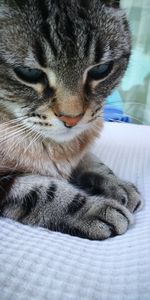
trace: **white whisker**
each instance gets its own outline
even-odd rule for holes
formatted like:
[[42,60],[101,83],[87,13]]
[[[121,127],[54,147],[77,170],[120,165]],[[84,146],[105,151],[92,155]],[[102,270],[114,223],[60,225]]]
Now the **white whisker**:
[[144,125],[144,122],[142,121],[143,120],[136,117],[132,116],[134,115],[128,114],[128,111],[126,109],[127,114],[125,115],[131,117],[132,119],[137,121]]
[[[140,102],[136,102],[128,100],[126,100],[123,102],[123,106],[125,106],[127,104],[139,105],[137,106],[141,105],[139,106],[144,106],[146,105]],[[120,101],[118,100],[114,100],[112,101],[114,102],[110,103],[105,102],[105,105],[108,106],[114,107],[114,103],[115,104],[119,103],[120,105]]]
[[5,126],[15,123],[19,123],[19,122],[24,120],[29,118],[27,117],[23,116],[25,117],[20,117],[7,121],[0,123],[0,128],[1,126]]
[[[119,118],[121,115],[121,118],[125,117],[129,117],[134,120],[135,120],[144,125],[144,124],[143,120],[131,114],[127,108],[125,108],[125,112],[123,112],[123,114],[115,112],[115,116],[116,114]],[[116,120],[112,118],[113,119],[108,119],[113,122],[125,123],[125,122],[120,120]],[[111,106],[113,108],[115,107],[112,105],[108,105]],[[104,112],[104,116],[105,118],[105,114]],[[113,105],[115,102],[114,100]],[[118,103],[120,103],[119,100]],[[138,106],[138,101],[137,104]],[[107,112],[106,115],[107,117]],[[116,102],[117,104],[117,101]]]
[[[32,129],[28,129],[27,134],[24,135],[22,139],[21,139],[17,145],[22,144],[22,142],[30,136],[31,138],[34,133],[34,135],[37,133],[33,132],[33,129],[36,127],[33,125]],[[24,152],[23,153],[24,155]]]
[[17,130],[13,130],[8,133],[3,135],[3,136],[4,137],[0,136],[0,143],[6,142],[8,139],[15,138],[13,137],[19,133],[23,132],[24,130],[24,132],[28,129],[25,127],[21,127]]
[[7,132],[8,130],[8,135],[12,130],[22,127],[20,128],[26,127],[25,124],[17,123],[19,124],[15,124],[9,127],[5,127],[5,128],[1,130],[1,126],[0,129],[0,133],[6,132],[5,136],[6,134],[7,136]]
[[32,141],[31,139],[31,141],[27,147],[24,151],[23,154],[25,154],[30,147],[37,141],[38,141],[39,137],[40,139],[40,135],[39,133],[35,134],[34,138],[33,139]]
[[[9,151],[12,150],[14,151],[15,150],[18,145],[19,147],[19,144],[23,144],[22,143],[26,138],[32,134],[33,134],[32,129],[33,131],[34,124],[33,127],[28,129],[24,132],[21,133],[21,136],[23,133],[23,137],[20,141],[20,139],[16,141],[16,139],[14,142],[11,148],[10,150],[9,148]],[[20,133],[17,137],[17,138],[20,137]]]

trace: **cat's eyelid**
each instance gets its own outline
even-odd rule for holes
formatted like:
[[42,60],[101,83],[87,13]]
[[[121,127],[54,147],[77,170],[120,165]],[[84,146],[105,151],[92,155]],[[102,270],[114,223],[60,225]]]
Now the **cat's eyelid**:
[[[38,70],[42,72],[43,72],[43,79],[45,75],[45,80],[49,81],[46,83],[48,84],[50,89],[55,89],[56,85],[56,78],[55,74],[52,70],[43,68],[33,68],[26,66],[22,66],[20,67],[27,68],[28,68],[32,70]],[[17,79],[18,80],[25,85],[30,87],[32,88],[40,95],[42,94],[45,87],[44,83],[44,79],[43,82],[38,82],[32,83],[28,81],[25,81],[19,77],[13,69],[13,72],[15,76]]]
[[[17,80],[21,82],[22,84],[32,88],[36,91],[39,95],[42,94],[43,90],[43,84],[41,82],[33,83],[26,81],[22,79],[16,74],[15,70],[16,66],[15,67],[13,70],[13,72]],[[27,66],[23,66],[19,65],[21,66],[17,66],[17,68],[20,67],[25,67]],[[32,69],[36,69],[38,68],[34,68],[26,67]],[[42,72],[43,71],[39,68],[38,70]]]
[[37,63],[36,65],[32,64],[24,64],[18,63],[14,65],[13,64],[13,69],[19,68],[23,68],[27,69],[36,70],[43,71],[43,68],[39,67],[39,66]]
[[[114,62],[110,59],[111,60],[102,60],[100,63],[92,65],[93,66],[88,67],[85,71],[83,75],[83,83],[84,85],[87,80],[88,76],[88,72],[92,69],[101,65],[111,63],[112,61],[112,63]],[[93,81],[98,81],[96,82],[104,81],[111,73],[113,69],[113,66],[112,69],[110,73],[104,78],[98,79],[100,80],[94,80],[93,78]]]
[[100,65],[109,63],[114,62],[115,65],[115,61],[117,64],[117,60],[118,61],[125,58],[128,59],[129,59],[130,55],[130,52],[123,55],[124,56],[119,57],[116,59],[108,58],[110,59],[102,58],[100,62],[89,66],[85,71],[84,73],[88,73],[89,70],[95,67]]
[[36,83],[33,84],[28,82],[26,82],[22,80],[15,74],[15,75],[17,79],[18,80],[24,85],[25,85],[34,89],[39,95],[42,94],[43,90],[43,84],[39,83],[34,84]]
[[91,69],[97,66],[98,66],[112,62],[112,59],[108,59],[110,60],[102,60],[98,63],[90,66],[86,69],[87,72]]
[[[56,86],[56,76],[54,72],[54,70],[53,72],[50,68],[46,68],[40,67],[38,65],[35,67],[36,66],[26,65],[19,65],[19,64],[13,68],[13,72],[16,68],[26,68],[32,70],[37,70],[41,71],[41,74],[43,71],[43,78],[45,74],[45,78],[46,76],[49,83],[50,86],[55,88]],[[17,76],[17,79],[21,80],[23,82],[27,83],[27,85],[31,84],[30,83],[28,84],[29,83],[23,80]],[[39,84],[38,83],[34,83],[33,85],[32,83],[32,86],[35,85]],[[14,72],[15,74],[16,76],[16,72]]]

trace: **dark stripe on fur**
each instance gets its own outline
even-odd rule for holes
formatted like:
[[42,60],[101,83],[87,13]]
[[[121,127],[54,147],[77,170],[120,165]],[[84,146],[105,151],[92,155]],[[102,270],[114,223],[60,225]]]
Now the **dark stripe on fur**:
[[41,66],[45,68],[47,67],[47,61],[44,49],[43,49],[42,45],[39,40],[36,39],[33,46],[33,50],[35,54],[36,58]]
[[51,201],[54,199],[57,188],[58,187],[54,184],[52,184],[47,190],[47,196],[48,200],[52,200]]
[[57,48],[54,43],[50,33],[50,26],[49,24],[45,22],[45,23],[42,24],[42,28],[41,29],[44,37],[47,41],[48,42],[55,57],[57,57]]
[[139,201],[136,206],[133,212],[136,212],[140,206],[141,205],[141,201]]
[[92,118],[92,119],[87,122],[89,123],[94,122],[98,117],[96,117]]
[[105,3],[106,6],[114,7],[115,8],[119,8],[120,6],[120,0],[100,0],[104,3]]
[[102,106],[100,106],[92,113],[92,117],[94,117],[96,113],[102,109]]
[[140,196],[140,193],[137,187],[133,184],[131,184],[131,185]]
[[5,64],[5,60],[1,57],[3,56],[0,56],[0,66],[3,64]]
[[24,9],[24,5],[25,6],[27,1],[23,0],[14,0],[16,1],[9,0],[8,2],[10,6],[16,9],[17,7],[22,10]]
[[85,57],[88,57],[89,55],[89,50],[92,40],[92,34],[90,33],[88,34],[87,35],[87,39],[84,46],[84,53]]
[[87,19],[87,11],[82,7],[78,9],[78,13],[80,18],[84,20]]
[[16,176],[14,175],[7,175],[3,176],[0,176],[0,203],[9,193],[11,188],[14,183]]
[[78,193],[74,198],[72,202],[68,205],[68,212],[71,216],[72,215],[76,213],[85,205],[86,201],[86,197],[81,195],[81,194]]
[[90,195],[101,195],[105,196],[105,178],[97,173],[91,172],[80,173],[78,169],[77,171],[74,171],[71,176],[70,183],[85,191]]
[[85,8],[83,9],[88,9],[89,5],[90,5],[90,1],[88,0],[80,0],[80,3],[81,7]]
[[69,38],[75,42],[74,27],[74,25],[68,14],[67,9],[66,12],[66,24],[65,22],[66,28],[66,34]]
[[47,18],[48,18],[49,14],[48,6],[46,5],[46,1],[44,0],[37,0],[38,11],[39,10],[41,12],[42,18],[45,22]]
[[55,17],[56,29],[58,26],[60,21],[60,17],[58,13],[57,14],[56,12]]
[[21,215],[18,219],[19,222],[20,220],[20,222],[26,217],[30,214],[34,207],[36,206],[39,195],[38,194],[36,191],[30,191],[25,197],[20,200],[22,202],[21,209],[22,207],[21,211]]
[[52,97],[50,98],[54,97],[55,93],[55,89],[51,87],[50,87],[47,85],[43,92],[44,99],[45,98],[49,98]]
[[96,41],[95,50],[95,63],[99,63],[103,55],[102,46],[99,40]]
[[114,175],[113,171],[109,169],[108,174],[109,175]]

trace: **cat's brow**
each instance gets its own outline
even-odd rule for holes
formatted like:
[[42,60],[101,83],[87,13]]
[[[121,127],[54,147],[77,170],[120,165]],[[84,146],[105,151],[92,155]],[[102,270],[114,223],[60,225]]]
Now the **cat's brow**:
[[49,15],[49,11],[48,6],[45,0],[40,1],[42,0],[37,0],[37,5],[38,9],[40,12],[44,21],[45,20],[47,19]]
[[99,39],[96,41],[95,48],[95,59],[94,57],[95,63],[99,63],[102,58],[104,53],[103,52],[103,47]]
[[42,43],[41,44],[40,40],[35,39],[34,43],[33,44],[33,51],[36,57],[36,58],[41,66],[45,68],[47,67],[47,60],[45,52],[45,48],[44,50]]
[[92,40],[92,33],[90,32],[88,33],[87,34],[87,35],[84,46],[84,53],[85,57],[88,57],[89,55],[89,49],[91,48]]
[[54,41],[52,37],[51,36],[50,25],[46,22],[45,21],[42,25],[42,29],[41,27],[42,33],[44,37],[47,41],[50,46],[51,49],[53,53],[54,57],[57,57],[57,52],[58,54],[57,47],[54,43]]

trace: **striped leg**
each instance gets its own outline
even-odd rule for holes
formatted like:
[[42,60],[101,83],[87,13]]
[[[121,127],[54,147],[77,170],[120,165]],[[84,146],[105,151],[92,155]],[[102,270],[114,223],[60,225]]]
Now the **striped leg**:
[[93,155],[86,155],[83,160],[79,165],[73,172],[71,177],[70,182],[90,195],[100,195],[106,198],[112,198],[116,200],[121,204],[127,207],[132,213],[136,211],[140,207],[142,203],[140,194],[137,189],[132,183],[123,181],[116,176],[106,165],[101,162]]
[[65,181],[42,176],[27,175],[25,176],[9,176],[6,178],[1,178],[1,188],[3,191],[3,196],[0,203],[1,216],[7,217],[21,222],[25,224],[38,225],[50,229],[91,239],[104,239],[114,235],[121,234],[125,232],[132,221],[132,216],[126,208],[115,200],[107,198],[106,200],[103,196],[89,196],[84,192]]

